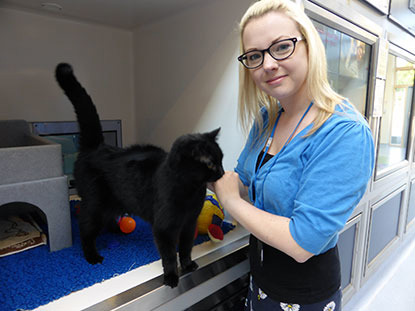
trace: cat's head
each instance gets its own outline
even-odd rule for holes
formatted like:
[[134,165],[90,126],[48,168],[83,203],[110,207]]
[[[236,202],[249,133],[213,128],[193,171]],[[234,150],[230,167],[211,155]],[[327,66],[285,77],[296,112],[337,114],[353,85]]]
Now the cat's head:
[[171,162],[174,166],[179,168],[182,173],[187,175],[191,179],[206,182],[213,182],[219,179],[225,173],[222,165],[223,153],[216,140],[220,129],[219,128],[211,132],[196,134],[189,134],[179,137],[173,144],[169,156]]

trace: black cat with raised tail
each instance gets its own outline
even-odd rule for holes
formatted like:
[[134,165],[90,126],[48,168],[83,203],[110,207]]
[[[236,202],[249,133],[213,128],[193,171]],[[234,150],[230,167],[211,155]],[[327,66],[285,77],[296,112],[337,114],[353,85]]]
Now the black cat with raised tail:
[[191,258],[191,254],[197,219],[204,202],[207,183],[217,181],[224,173],[222,162],[223,154],[216,140],[220,128],[208,133],[183,135],[174,142],[169,153],[154,145],[134,145],[127,148],[117,148],[105,144],[98,114],[91,98],[75,77],[72,68],[69,64],[61,63],[56,68],[56,79],[73,105],[80,128],[80,150],[74,169],[75,184],[81,200],[79,223],[82,247],[85,259],[92,264],[102,263],[103,259],[96,247],[96,239],[104,227],[112,227],[117,216],[127,213],[137,215],[152,225],[153,235],[161,258],[164,271],[164,284],[174,288],[179,283],[176,250],[178,250],[182,274],[197,270],[197,265]]

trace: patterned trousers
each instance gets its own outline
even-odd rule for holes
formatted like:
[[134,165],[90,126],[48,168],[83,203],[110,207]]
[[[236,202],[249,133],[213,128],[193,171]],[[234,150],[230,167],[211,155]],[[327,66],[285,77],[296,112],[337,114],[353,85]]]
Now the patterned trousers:
[[340,289],[331,297],[329,299],[316,303],[312,304],[302,305],[292,302],[282,302],[276,301],[267,296],[252,280],[251,276],[248,295],[246,299],[245,306],[245,311],[263,311],[267,310],[280,311],[341,311],[342,307],[341,306],[342,294]]

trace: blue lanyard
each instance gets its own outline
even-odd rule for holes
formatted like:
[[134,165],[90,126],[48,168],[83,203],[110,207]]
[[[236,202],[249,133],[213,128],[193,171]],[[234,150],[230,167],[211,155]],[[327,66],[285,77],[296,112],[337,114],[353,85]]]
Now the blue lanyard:
[[[255,171],[255,173],[252,180],[253,190],[252,192],[255,194],[255,206],[257,206],[256,202],[258,197],[256,193],[256,187],[257,177],[262,165],[264,159],[268,151],[273,139],[277,125],[283,110],[281,108],[280,110],[276,120],[272,131],[270,136],[267,141],[263,155],[259,164]],[[274,156],[274,163],[275,163],[279,156],[284,150],[285,148],[291,140],[294,134],[303,120],[306,115],[309,111],[313,104],[313,102],[311,102],[299,121],[287,140],[284,144],[282,148],[278,153],[278,154]],[[272,166],[271,165],[268,169],[264,179],[265,180],[269,173]]]

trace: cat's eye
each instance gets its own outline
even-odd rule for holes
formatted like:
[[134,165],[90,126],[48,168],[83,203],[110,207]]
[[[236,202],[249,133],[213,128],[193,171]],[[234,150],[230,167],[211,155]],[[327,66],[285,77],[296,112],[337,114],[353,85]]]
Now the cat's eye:
[[209,162],[210,163],[206,163],[207,168],[211,170],[214,170],[215,166],[213,163]]

